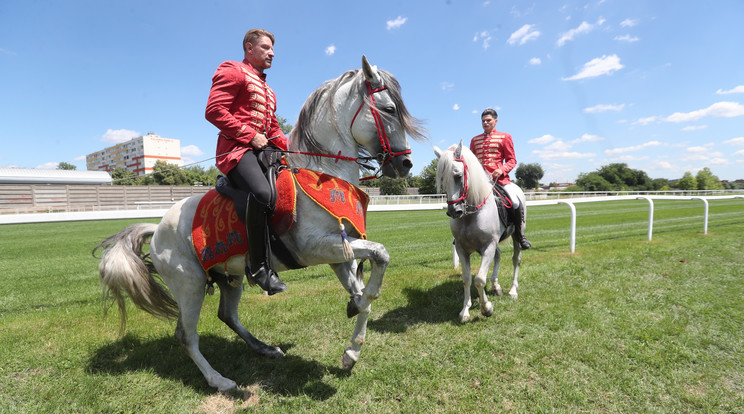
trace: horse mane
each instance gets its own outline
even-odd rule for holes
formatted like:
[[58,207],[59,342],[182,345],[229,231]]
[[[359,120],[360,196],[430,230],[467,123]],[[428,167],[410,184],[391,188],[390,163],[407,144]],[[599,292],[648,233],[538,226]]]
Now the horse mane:
[[[317,118],[320,111],[331,111],[330,118],[332,120],[334,129],[341,135],[334,111],[334,98],[339,88],[349,82],[354,82],[353,87],[356,93],[365,96],[366,104],[371,105],[370,98],[366,88],[365,78],[362,69],[349,70],[337,78],[325,82],[308,97],[301,110],[296,124],[290,134],[290,141],[300,149],[315,153],[331,153],[334,149],[325,147],[312,136],[312,121]],[[411,138],[419,142],[423,142],[427,140],[426,136],[427,132],[422,121],[412,116],[403,102],[400,85],[392,74],[383,70],[377,71],[387,89],[398,110],[399,120],[402,127]],[[391,120],[392,116],[380,110],[380,114],[384,119]],[[327,99],[327,104],[323,101]]]
[[[484,169],[477,158],[467,146],[462,146],[461,151],[462,162],[467,167],[468,190],[467,203],[473,205],[479,205],[492,191],[493,185]],[[443,185],[447,182],[443,177],[453,175],[456,161],[454,155],[458,145],[451,145],[444,153],[439,162],[437,171],[436,182],[438,191],[441,191]]]

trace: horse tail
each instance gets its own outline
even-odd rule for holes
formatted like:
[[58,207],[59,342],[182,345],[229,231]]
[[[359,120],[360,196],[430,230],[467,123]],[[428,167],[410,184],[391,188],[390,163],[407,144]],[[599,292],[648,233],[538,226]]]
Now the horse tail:
[[147,223],[132,224],[120,232],[110,237],[94,248],[92,253],[96,258],[96,252],[102,248],[103,252],[99,266],[99,272],[103,289],[104,316],[111,304],[109,297],[112,296],[118,306],[120,313],[120,335],[125,331],[126,323],[126,312],[125,295],[128,295],[137,307],[157,317],[166,319],[178,317],[178,309],[175,301],[163,284],[148,254],[143,252],[143,245],[148,244],[157,227],[157,224]]

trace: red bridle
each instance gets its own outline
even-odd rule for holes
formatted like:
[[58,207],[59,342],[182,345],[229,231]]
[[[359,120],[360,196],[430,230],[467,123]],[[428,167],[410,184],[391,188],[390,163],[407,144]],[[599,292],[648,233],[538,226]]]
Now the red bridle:
[[[460,196],[457,200],[447,201],[447,204],[450,205],[466,202],[469,190],[468,169],[467,165],[462,157],[460,158],[455,158],[452,160],[463,163],[463,188]],[[474,211],[478,210],[485,204],[488,199],[487,195],[484,200],[477,206],[475,207]]]
[[[370,111],[375,122],[378,136],[381,146],[381,151],[378,155],[378,161],[381,168],[397,156],[411,154],[411,149],[396,152],[393,152],[391,145],[386,133],[382,119],[382,117],[376,108],[374,94],[388,89],[388,87],[384,85],[373,90],[371,84],[367,79],[366,85],[371,104],[369,105]],[[351,130],[358,115],[366,102],[363,100],[356,112],[351,123],[350,128]]]

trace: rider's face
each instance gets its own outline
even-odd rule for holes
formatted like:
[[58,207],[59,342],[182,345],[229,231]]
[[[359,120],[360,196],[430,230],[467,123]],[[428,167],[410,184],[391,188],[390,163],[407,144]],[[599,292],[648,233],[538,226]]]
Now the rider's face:
[[490,115],[486,115],[482,117],[482,127],[485,133],[490,133],[494,128],[496,124],[497,120],[492,117],[494,116]]
[[270,38],[266,36],[261,36],[253,43],[247,42],[245,45],[245,57],[257,70],[262,71],[271,67],[274,55],[273,48],[273,44]]

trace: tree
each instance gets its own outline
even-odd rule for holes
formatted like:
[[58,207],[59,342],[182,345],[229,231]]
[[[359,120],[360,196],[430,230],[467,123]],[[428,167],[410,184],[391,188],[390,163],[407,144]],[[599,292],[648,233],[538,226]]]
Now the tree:
[[135,173],[126,169],[122,167],[118,167],[111,172],[112,181],[114,185],[138,185],[139,181]]
[[585,191],[610,191],[614,190],[614,186],[598,173],[594,172],[589,174],[581,173],[577,179],[576,183],[578,187]]
[[280,128],[284,133],[288,135],[294,127],[286,122],[289,122],[284,118],[277,115],[276,117]]
[[529,164],[519,164],[515,173],[517,185],[525,189],[534,189],[538,187],[540,179],[545,175],[543,169],[539,163],[531,163]]
[[677,187],[682,190],[693,190],[697,188],[697,183],[696,178],[691,174],[693,173],[689,172],[685,172],[682,178],[677,181]]
[[76,166],[66,162],[60,162],[57,167],[58,170],[76,170],[77,168]]
[[718,177],[714,175],[708,167],[706,167],[696,173],[696,189],[701,190],[724,189]]
[[153,175],[154,180],[157,185],[192,185],[185,170],[174,164],[170,164],[158,159],[153,167]]
[[435,158],[423,169],[420,175],[421,177],[421,182],[419,186],[419,194],[437,194],[436,181],[436,175],[438,164],[439,159]]
[[403,195],[407,194],[406,187],[406,183],[405,179],[394,179],[387,177],[383,177],[379,179],[380,187],[380,195]]

